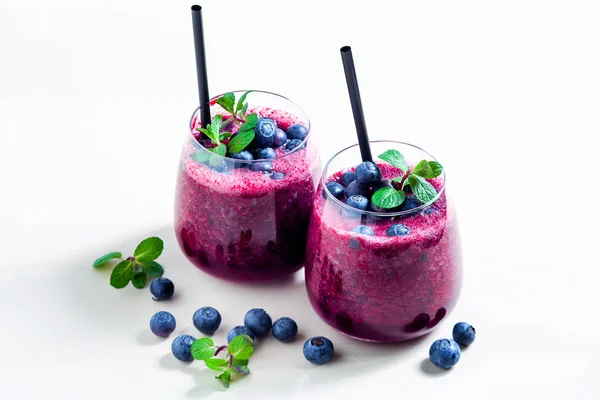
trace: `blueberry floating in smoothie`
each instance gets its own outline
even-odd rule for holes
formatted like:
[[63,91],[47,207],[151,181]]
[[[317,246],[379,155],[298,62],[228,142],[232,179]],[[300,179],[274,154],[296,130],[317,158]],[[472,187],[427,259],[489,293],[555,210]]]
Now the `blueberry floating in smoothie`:
[[[246,150],[245,150],[240,151],[240,152],[232,154],[230,157],[237,160],[244,161],[249,161],[254,160],[254,157],[251,152]],[[236,167],[244,167],[248,166],[249,163],[241,162],[240,162],[236,164]]]
[[347,186],[352,182],[356,180],[356,176],[354,171],[348,171],[350,172],[345,172],[342,176],[342,184],[346,186]]
[[173,296],[175,288],[173,282],[167,278],[162,277],[158,277],[151,282],[150,287],[150,293],[154,296],[154,300],[165,300],[169,299]]
[[195,311],[192,318],[194,326],[201,332],[207,335],[213,335],[217,330],[220,326],[222,318],[218,310],[212,307],[208,306],[199,309]]
[[150,322],[150,328],[153,333],[158,336],[163,337],[167,337],[174,331],[176,326],[176,322],[175,318],[171,313],[164,311],[159,311],[152,316]]
[[381,181],[382,177],[381,171],[378,166],[374,163],[369,161],[365,161],[358,165],[355,170],[356,180],[358,183],[366,187],[370,187],[376,185]]
[[308,133],[307,129],[303,125],[297,124],[293,124],[295,125],[290,126],[287,131],[286,133],[288,138],[292,140],[298,140],[303,141],[306,137]]
[[255,335],[254,334],[250,329],[245,326],[235,326],[228,331],[227,337],[227,341],[230,342],[236,337],[242,335],[246,335],[250,337],[253,341],[255,339]]
[[275,321],[272,327],[272,332],[274,337],[280,341],[285,342],[289,342],[293,340],[296,336],[298,332],[298,327],[295,321],[288,317],[281,317]]
[[312,363],[319,365],[325,364],[330,361],[333,356],[334,352],[334,347],[332,342],[328,339],[322,336],[318,336],[310,338],[306,341],[303,347],[303,353],[306,359]]
[[174,339],[172,343],[171,348],[173,354],[178,360],[186,362],[193,361],[193,357],[191,353],[191,347],[192,343],[196,340],[193,336],[189,335],[180,335]]
[[367,209],[369,204],[369,200],[365,197],[364,196],[359,194],[356,194],[351,196],[346,200],[346,204],[351,207],[355,208],[359,210],[365,210]]
[[255,136],[253,141],[253,145],[258,148],[263,148],[270,147],[274,142],[276,133],[278,129],[276,123],[272,119],[268,118],[259,118],[254,128]]
[[352,181],[345,189],[345,194],[347,198],[349,198],[354,195],[360,195],[364,197],[369,197],[370,193],[370,192],[369,188],[359,184],[357,181]]
[[405,225],[401,224],[395,224],[390,227],[386,232],[388,236],[404,236],[409,234],[410,232],[410,228]]
[[327,188],[332,195],[338,199],[343,199],[344,195],[344,187],[340,184],[336,182],[328,182],[326,185]]
[[256,155],[255,159],[274,159],[276,158],[276,154],[274,149],[272,148],[263,148],[256,150],[255,155]]
[[282,130],[278,128],[276,132],[273,144],[273,147],[280,147],[286,144],[288,140],[286,133]]
[[292,139],[294,140],[290,140],[285,146],[286,150],[288,151],[292,151],[302,145],[302,140],[298,139]]
[[465,346],[469,346],[474,342],[476,335],[475,328],[471,325],[465,322],[458,322],[453,328],[452,335],[455,341],[460,344]]
[[273,172],[270,176],[271,179],[274,180],[281,180],[285,178],[285,174],[280,172]]
[[432,363],[440,368],[449,369],[458,363],[461,355],[460,348],[456,341],[449,339],[438,339],[431,345],[429,353],[430,359]]
[[254,162],[250,164],[249,169],[252,171],[273,172],[273,165],[271,162],[267,161],[262,161],[264,162]]
[[[359,225],[352,229],[352,232],[359,234],[371,236],[375,236],[375,233],[371,227],[364,225]],[[358,249],[360,247],[360,243],[356,238],[352,238],[351,240],[350,238],[350,247],[354,249]]]
[[272,325],[272,320],[270,316],[264,309],[254,308],[247,312],[244,318],[244,326],[249,329],[257,336],[266,336],[271,329]]

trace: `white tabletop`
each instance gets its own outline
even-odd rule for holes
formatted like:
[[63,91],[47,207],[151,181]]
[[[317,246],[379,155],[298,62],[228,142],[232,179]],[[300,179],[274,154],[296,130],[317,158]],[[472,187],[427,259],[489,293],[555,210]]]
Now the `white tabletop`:
[[[600,396],[598,322],[600,263],[597,257],[599,234],[597,159],[600,146],[600,9],[596,2],[481,1],[373,2],[342,1],[207,1],[203,6],[211,93],[252,87],[281,93],[301,105],[310,117],[325,158],[356,139],[338,47],[352,44],[371,139],[395,138],[420,145],[443,161],[459,213],[465,258],[464,288],[457,308],[435,332],[421,340],[399,345],[369,345],[345,338],[319,320],[307,301],[302,274],[280,283],[257,286],[234,285],[213,279],[192,267],[176,246],[172,225],[174,189],[179,153],[197,97],[189,1],[137,1],[1,0],[0,5],[0,298],[0,399],[134,399],[199,398],[240,399],[421,398],[444,399],[596,399]],[[171,357],[169,340],[154,338],[147,327],[150,316],[161,308],[175,313],[179,333],[199,334],[190,322],[194,309],[209,304],[219,308],[225,321],[216,338],[222,341],[228,328],[239,323],[250,307],[264,307],[274,317],[289,315],[298,321],[302,338],[323,334],[334,342],[338,356],[328,366],[313,366],[302,357],[302,339],[287,345],[270,338],[259,343],[250,374],[225,391],[201,363],[183,364]],[[138,240],[157,234],[167,243],[161,261],[178,291],[173,302],[153,303],[147,290],[110,288],[107,273],[90,268],[95,257],[113,249],[131,252]],[[463,319],[477,327],[478,338],[453,369],[442,374],[427,361],[429,346],[434,339],[450,336],[452,325]]]

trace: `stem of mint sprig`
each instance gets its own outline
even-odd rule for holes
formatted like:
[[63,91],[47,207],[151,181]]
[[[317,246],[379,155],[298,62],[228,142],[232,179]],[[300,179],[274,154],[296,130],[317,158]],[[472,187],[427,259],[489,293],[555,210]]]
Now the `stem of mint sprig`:
[[[195,340],[191,347],[191,352],[194,359],[204,361],[207,367],[222,374],[214,377],[222,383],[225,388],[230,387],[231,374],[248,375],[250,372],[248,365],[249,360],[254,353],[254,342],[248,335],[238,335],[228,345],[216,346],[211,338],[207,337]],[[215,357],[225,349],[227,350],[224,358]]]
[[[207,136],[216,147],[207,148],[208,152],[199,150],[191,157],[198,162],[203,163],[208,161],[212,167],[219,165],[227,154],[233,154],[238,153],[246,148],[252,141],[255,135],[254,128],[259,120],[258,115],[254,113],[247,115],[248,105],[246,98],[251,91],[245,91],[236,103],[235,93],[230,92],[226,93],[222,96],[215,100],[220,106],[233,116],[224,121],[222,115],[216,115],[209,124],[204,128],[201,127],[195,128]],[[232,132],[220,132],[232,122],[240,123],[239,132],[233,137]],[[231,138],[227,144],[221,142]]]
[[392,183],[393,187],[385,187],[378,190],[373,194],[371,201],[376,206],[385,209],[390,209],[398,207],[405,201],[406,195],[404,191],[405,186],[409,185],[413,193],[424,205],[434,199],[437,194],[435,187],[425,180],[437,177],[442,173],[443,169],[442,165],[435,161],[421,160],[415,167],[411,169],[406,162],[403,155],[397,150],[390,149],[386,151],[377,157],[402,171],[401,175],[392,179]]
[[111,286],[118,289],[126,287],[131,280],[133,287],[140,289],[145,287],[149,276],[152,278],[163,276],[164,271],[163,267],[155,261],[162,253],[164,246],[163,241],[157,237],[151,237],[142,241],[136,248],[133,256],[123,259],[121,252],[110,252],[100,257],[93,263],[93,267],[96,268],[106,265],[110,260],[117,259],[123,260],[116,265],[111,274],[110,281]]

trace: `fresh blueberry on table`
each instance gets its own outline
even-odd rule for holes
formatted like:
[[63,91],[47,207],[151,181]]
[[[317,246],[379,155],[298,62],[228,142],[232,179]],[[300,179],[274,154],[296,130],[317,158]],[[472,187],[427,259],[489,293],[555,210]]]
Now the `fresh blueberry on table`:
[[319,336],[308,339],[303,346],[303,352],[306,359],[311,362],[315,364],[321,365],[326,363],[330,361],[333,356],[334,352],[334,347],[331,341],[323,336]]
[[277,125],[272,119],[268,118],[259,118],[259,119],[254,129],[255,133],[254,139],[252,143],[255,147],[259,148],[263,148],[270,147],[274,142],[275,137],[277,130]]
[[281,317],[275,321],[272,327],[272,332],[274,337],[279,340],[283,342],[289,342],[293,340],[296,336],[298,332],[298,327],[296,323],[293,319],[286,317]]
[[370,191],[368,187],[365,187],[361,185],[356,181],[352,181],[345,189],[345,194],[347,198],[352,197],[350,196],[358,194],[362,196],[367,197],[370,195]]
[[256,172],[264,171],[265,172],[272,172],[273,170],[273,166],[271,162],[267,161],[262,161],[258,162],[254,162],[250,163],[249,169]]
[[150,328],[153,333],[158,336],[163,337],[168,337],[175,329],[176,325],[176,321],[174,317],[171,313],[164,311],[159,311],[152,316],[150,322]]
[[286,132],[288,138],[292,140],[304,140],[306,137],[308,133],[307,129],[303,125],[295,124],[289,127]]
[[356,194],[351,196],[346,200],[346,204],[351,207],[361,210],[365,210],[368,208],[369,202],[367,198],[359,194]]
[[301,146],[302,142],[303,141],[298,139],[293,139],[286,143],[285,147],[287,151],[292,151]]
[[163,277],[158,277],[153,280],[150,285],[150,291],[153,296],[155,300],[165,300],[169,299],[173,296],[175,288],[173,282],[167,278]]
[[438,339],[431,345],[429,353],[430,359],[432,363],[440,368],[448,369],[457,364],[460,358],[460,349],[458,344],[456,341],[449,339]]
[[476,333],[475,328],[471,325],[465,322],[458,322],[454,327],[452,333],[454,340],[458,343],[462,345],[467,346],[471,345],[475,341]]
[[342,175],[342,184],[346,186],[347,186],[352,182],[356,180],[356,177],[355,172],[351,171],[348,171]]
[[272,320],[270,316],[264,309],[254,308],[247,312],[244,318],[244,323],[245,327],[249,329],[257,336],[264,336],[271,330],[272,324]]
[[340,184],[336,182],[328,182],[326,185],[327,188],[332,195],[338,199],[342,199],[344,196],[344,187]]
[[406,225],[400,224],[395,224],[388,228],[387,232],[386,232],[388,236],[404,236],[409,234],[410,232],[410,227],[409,229]]
[[173,355],[179,360],[188,362],[193,360],[193,357],[191,353],[191,347],[192,343],[196,340],[193,336],[187,335],[180,335],[173,340],[171,347]]
[[280,172],[275,172],[271,174],[270,177],[273,180],[281,180],[285,178],[285,174]]
[[255,335],[254,334],[250,329],[245,326],[235,326],[228,331],[227,338],[228,342],[230,342],[236,337],[240,335],[244,334],[248,336],[254,340],[255,339]]
[[276,158],[276,154],[274,149],[272,148],[261,148],[256,151],[255,155],[256,155],[255,159],[274,159]]
[[278,147],[282,146],[286,144],[288,140],[288,138],[286,134],[283,130],[279,129],[277,129],[274,140],[273,147]]
[[213,335],[220,326],[222,318],[219,312],[215,308],[207,306],[199,309],[194,313],[192,318],[194,326],[201,332],[207,335]]
[[355,172],[357,182],[364,186],[368,187],[373,186],[379,183],[382,178],[382,174],[380,168],[374,163],[369,161],[365,161],[360,164],[356,167]]
[[[246,150],[243,150],[230,156],[231,158],[242,161],[250,161],[254,159],[254,158],[251,152]],[[239,167],[244,167],[248,166],[248,163],[242,162],[237,163],[236,161],[236,166]]]

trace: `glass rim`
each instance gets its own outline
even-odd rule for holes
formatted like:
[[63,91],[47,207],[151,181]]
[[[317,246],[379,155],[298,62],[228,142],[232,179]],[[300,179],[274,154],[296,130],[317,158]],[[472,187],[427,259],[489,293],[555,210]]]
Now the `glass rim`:
[[[229,160],[233,162],[248,164],[268,161],[279,160],[289,156],[299,151],[305,147],[311,132],[311,122],[304,110],[288,98],[279,94],[267,91],[257,90],[250,90],[253,93],[260,93],[277,97],[288,102],[298,109],[303,115],[307,122],[307,134],[300,145],[293,150],[288,152],[285,155],[277,156],[273,159],[262,159],[244,160],[236,159],[231,157],[223,156],[223,160]],[[191,115],[189,123],[191,139],[195,145],[199,146],[199,148],[205,151],[209,151],[209,149],[203,146],[194,136],[194,127],[191,125],[195,115],[200,111],[201,107],[197,107]],[[226,93],[222,93],[210,98],[210,102],[223,96]],[[249,91],[249,90],[235,90],[230,93],[243,93]]]
[[[446,172],[444,167],[442,173],[443,179],[442,186],[435,197],[430,201],[419,206],[419,207],[408,210],[393,212],[378,212],[366,210],[359,210],[346,204],[335,197],[327,187],[326,183],[327,183],[325,174],[328,170],[329,166],[334,159],[343,153],[360,145],[358,144],[354,144],[341,150],[332,156],[324,166],[321,178],[321,184],[328,198],[344,208],[362,214],[379,217],[393,217],[419,213],[426,208],[429,207],[439,200],[440,196],[444,193],[446,186]],[[431,161],[438,161],[438,159],[428,152],[417,146],[406,142],[391,140],[370,140],[368,144],[379,143],[392,143],[407,146],[420,151],[431,157]]]

